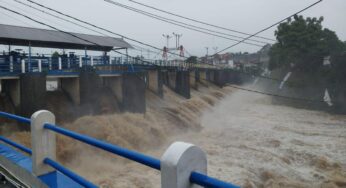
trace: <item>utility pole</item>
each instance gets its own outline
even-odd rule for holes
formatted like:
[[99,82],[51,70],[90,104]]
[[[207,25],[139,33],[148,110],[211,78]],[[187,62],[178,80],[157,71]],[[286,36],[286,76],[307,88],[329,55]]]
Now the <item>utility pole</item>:
[[165,39],[166,37],[166,44],[168,46],[166,46],[168,50],[169,46],[169,39],[173,37],[171,36],[167,34],[167,35],[164,34],[162,35]]
[[180,45],[180,38],[184,35],[180,34],[177,34],[173,32],[174,37],[175,35],[176,41],[176,48],[178,49]]
[[208,51],[209,47],[205,47],[206,49],[206,63],[208,63]]

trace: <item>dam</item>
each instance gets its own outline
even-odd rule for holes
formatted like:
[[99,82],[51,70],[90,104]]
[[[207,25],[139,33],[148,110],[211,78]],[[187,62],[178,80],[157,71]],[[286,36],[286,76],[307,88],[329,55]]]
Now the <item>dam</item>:
[[[198,65],[187,65],[183,63],[174,63],[153,61],[149,62],[136,59],[111,57],[106,55],[111,49],[124,50],[132,47],[122,39],[97,37],[91,35],[73,34],[79,36],[87,37],[90,43],[71,39],[68,35],[59,34],[46,30],[4,25],[0,25],[0,30],[7,31],[1,34],[0,43],[19,46],[28,45],[30,54],[21,54],[15,51],[10,51],[0,56],[0,70],[1,92],[10,102],[14,109],[13,113],[0,112],[0,117],[19,122],[20,129],[31,130],[31,149],[2,136],[1,141],[7,145],[1,144],[0,151],[2,171],[2,176],[14,185],[18,184],[27,187],[83,187],[97,187],[92,183],[71,171],[56,161],[57,154],[56,134],[64,135],[109,152],[137,162],[162,172],[161,179],[162,187],[191,187],[195,185],[214,187],[238,187],[229,183],[207,176],[206,154],[198,147],[189,143],[179,142],[173,143],[159,159],[131,150],[108,143],[61,127],[56,125],[55,115],[49,111],[43,110],[47,103],[47,84],[54,83],[57,90],[61,91],[75,106],[93,104],[105,87],[110,91],[114,101],[118,104],[121,112],[138,113],[146,113],[146,90],[150,91],[160,98],[165,98],[164,93],[165,87],[180,96],[187,99],[191,97],[190,88],[197,90],[201,82],[210,82],[219,87],[223,87],[228,83],[239,81],[236,73],[226,69],[217,69],[212,66]],[[81,50],[85,50],[85,55],[68,54],[56,57],[40,55],[35,55],[31,53],[33,47],[46,48],[59,48]],[[103,51],[103,56],[87,56],[88,51]],[[25,153],[24,155],[8,146],[9,145]],[[49,36],[58,35],[54,40]]]

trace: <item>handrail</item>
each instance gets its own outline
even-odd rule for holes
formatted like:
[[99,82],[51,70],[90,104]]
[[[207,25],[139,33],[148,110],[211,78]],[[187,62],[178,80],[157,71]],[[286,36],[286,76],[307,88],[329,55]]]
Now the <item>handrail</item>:
[[22,151],[31,155],[32,153],[31,149],[27,148],[24,146],[10,140],[2,136],[0,136],[0,140],[3,141],[3,142],[8,144]]
[[78,175],[66,168],[60,164],[48,158],[45,158],[44,161],[45,164],[49,165],[57,170],[63,174],[67,176],[81,185],[87,188],[97,188],[99,187],[90,182]]
[[192,172],[190,176],[190,182],[204,187],[211,188],[239,188],[241,187],[228,183],[224,182],[214,178],[208,176],[197,172]]
[[31,120],[28,118],[27,118],[20,116],[4,112],[0,112],[0,117],[2,117],[10,119],[15,120],[22,123],[29,124],[31,123]]
[[[85,143],[91,145],[109,152],[123,157],[137,162],[160,171],[161,169],[161,161],[157,159],[150,156],[145,155],[141,153],[127,149],[93,138],[89,136],[84,135],[59,127],[49,123],[43,125],[43,129],[47,129],[55,132],[75,139]],[[190,182],[204,187],[211,188],[239,188],[239,186],[228,183],[208,176],[198,172],[191,172],[189,179]],[[98,187],[76,174],[71,171],[60,164],[46,157],[42,162],[49,165],[72,179],[85,187],[90,188],[95,188]],[[0,117],[3,117],[16,120],[20,122],[31,124],[31,120],[30,119],[15,115],[4,112],[0,112]],[[21,145],[0,136],[0,140],[21,150],[27,153],[31,154],[33,152],[31,150]]]
[[114,145],[111,144],[103,141],[98,140],[89,136],[84,135],[77,133],[71,131],[60,127],[49,124],[44,124],[44,128],[64,135],[75,139],[90,145],[100,148],[109,152],[112,153],[119,155],[123,157],[137,162],[155,169],[160,171],[160,160],[154,158],[143,154]]

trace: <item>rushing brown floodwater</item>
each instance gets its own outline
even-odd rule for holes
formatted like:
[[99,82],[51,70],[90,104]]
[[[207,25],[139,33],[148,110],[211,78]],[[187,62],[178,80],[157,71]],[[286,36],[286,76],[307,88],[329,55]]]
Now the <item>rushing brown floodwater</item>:
[[[184,141],[193,143],[201,147],[207,152],[209,175],[247,187],[346,187],[346,117],[282,106],[271,105],[270,98],[258,95],[233,90],[229,88],[220,89],[215,87],[200,87],[200,92],[192,91],[192,99],[185,100],[165,88],[165,100],[160,99],[149,92],[147,93],[148,111],[145,115],[127,113],[123,114],[96,116],[86,116],[64,126],[70,129],[99,138],[118,145],[137,150],[159,158],[170,144],[175,141]],[[59,160],[69,167],[102,187],[160,187],[160,179],[159,172],[129,161],[114,156],[64,137],[58,137]],[[28,133],[15,133],[11,137],[29,146]]]

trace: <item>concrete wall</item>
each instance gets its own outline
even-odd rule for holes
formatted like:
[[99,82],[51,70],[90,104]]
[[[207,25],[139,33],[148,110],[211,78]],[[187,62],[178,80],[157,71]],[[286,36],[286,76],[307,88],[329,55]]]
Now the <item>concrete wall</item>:
[[224,70],[215,70],[213,71],[214,73],[214,84],[215,84],[220,87],[222,87],[227,83],[228,79],[228,75],[226,71]]
[[80,73],[79,83],[80,91],[80,104],[84,104],[91,103],[94,101],[97,101],[98,93],[99,90],[102,85],[102,80],[96,72],[92,70],[82,70]]
[[75,105],[80,105],[80,83],[79,78],[60,78],[60,88],[65,92]]
[[190,78],[189,71],[177,71],[176,74],[176,84],[175,91],[179,94],[188,99],[191,97],[190,94]]
[[167,72],[168,80],[167,79],[168,83],[167,86],[172,89],[175,90],[176,88],[176,80],[177,74],[175,70],[174,71],[170,70]]
[[158,69],[154,70],[149,70],[148,73],[148,88],[162,98],[163,98],[163,73]]
[[42,73],[26,73],[20,75],[20,114],[26,117],[30,117],[33,113],[46,107],[46,74]]
[[127,73],[123,74],[122,90],[123,98],[122,102],[123,110],[126,111],[137,113],[145,113],[146,111],[146,103],[145,96],[146,84],[144,80],[144,74],[143,72],[141,73],[138,72],[134,73]]
[[6,93],[9,97],[14,106],[17,110],[20,109],[20,80],[18,79],[8,79],[6,80],[2,80],[2,87],[3,91],[2,92]]
[[104,86],[109,88],[116,97],[120,106],[122,105],[123,97],[123,88],[122,84],[123,80],[122,76],[115,76],[113,77],[103,77],[103,84]]
[[198,87],[197,81],[198,77],[197,79],[198,72],[194,70],[192,70],[191,72],[190,70],[189,80],[191,88],[196,89],[197,91]]

